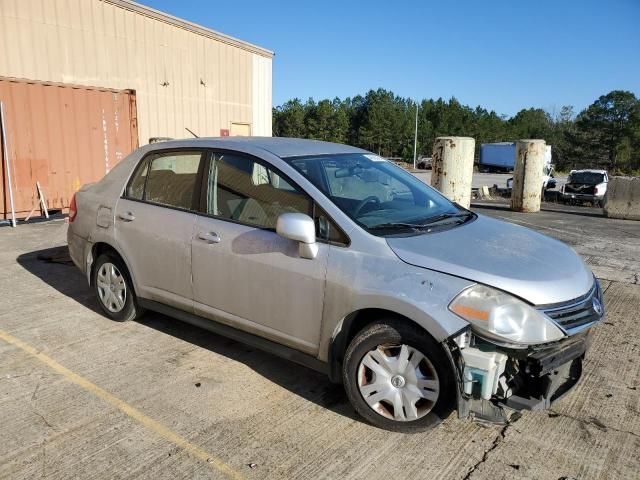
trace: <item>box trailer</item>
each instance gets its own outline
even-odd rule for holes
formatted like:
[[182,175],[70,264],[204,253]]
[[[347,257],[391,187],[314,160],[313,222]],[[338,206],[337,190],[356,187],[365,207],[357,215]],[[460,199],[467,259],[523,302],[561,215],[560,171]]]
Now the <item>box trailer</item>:
[[514,170],[516,146],[514,142],[501,142],[499,143],[482,144],[480,147],[480,153],[478,165],[479,171],[484,172],[500,171],[505,172]]
[[[515,165],[516,147],[515,142],[499,142],[501,143],[482,144],[480,148],[480,153],[478,165],[479,171],[484,172],[497,171],[506,172],[513,171]],[[551,146],[547,145],[545,149],[544,160],[545,172],[550,169],[552,161]]]

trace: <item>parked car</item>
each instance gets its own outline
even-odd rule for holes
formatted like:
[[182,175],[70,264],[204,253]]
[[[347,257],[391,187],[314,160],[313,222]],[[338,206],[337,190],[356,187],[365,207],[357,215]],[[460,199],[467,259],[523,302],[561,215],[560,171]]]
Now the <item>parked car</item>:
[[417,164],[417,168],[423,170],[431,170],[432,168],[432,158],[430,157],[423,157],[418,160]]
[[606,193],[609,178],[606,170],[572,170],[561,190],[561,198],[564,203],[581,203],[588,202],[595,206],[602,206],[603,201]]
[[354,409],[374,425],[391,430],[413,432],[431,428],[457,408],[459,416],[505,423],[514,410],[546,408],[577,384],[593,327],[604,317],[600,285],[583,261],[566,245],[525,228],[473,213],[454,203],[401,168],[365,150],[331,143],[287,138],[230,138],[172,141],[144,146],[123,160],[98,183],[82,188],[72,199],[69,217],[68,241],[71,257],[87,278],[106,317],[120,321],[137,319],[148,308],[255,346],[327,373],[331,381],[342,382]]

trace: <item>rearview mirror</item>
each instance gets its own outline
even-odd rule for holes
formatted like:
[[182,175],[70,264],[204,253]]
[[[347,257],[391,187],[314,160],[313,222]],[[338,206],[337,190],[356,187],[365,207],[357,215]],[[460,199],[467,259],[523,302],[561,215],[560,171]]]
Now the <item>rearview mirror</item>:
[[318,250],[318,246],[316,242],[315,229],[314,221],[308,215],[300,213],[284,213],[279,216],[277,220],[276,229],[277,234],[284,238],[299,242],[299,254],[301,258],[313,259],[317,256]]
[[362,170],[362,168],[356,167],[346,167],[344,168],[339,168],[334,172],[334,176],[337,178],[343,178],[356,175],[360,173]]
[[379,180],[379,172],[374,170],[363,170],[358,176],[365,182],[369,183],[378,182]]

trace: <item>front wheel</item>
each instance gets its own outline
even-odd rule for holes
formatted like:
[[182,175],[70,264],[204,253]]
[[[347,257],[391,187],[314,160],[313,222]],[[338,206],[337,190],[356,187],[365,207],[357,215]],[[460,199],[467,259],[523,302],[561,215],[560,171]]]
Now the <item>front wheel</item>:
[[105,315],[113,320],[120,321],[126,321],[138,318],[144,312],[137,304],[131,279],[124,263],[115,255],[107,253],[99,256],[94,265],[92,283],[99,304]]
[[357,412],[375,426],[389,430],[415,434],[436,426],[452,411],[454,402],[453,373],[441,346],[426,333],[415,326],[393,319],[373,323],[357,334],[348,347],[343,364],[343,380],[348,397]]

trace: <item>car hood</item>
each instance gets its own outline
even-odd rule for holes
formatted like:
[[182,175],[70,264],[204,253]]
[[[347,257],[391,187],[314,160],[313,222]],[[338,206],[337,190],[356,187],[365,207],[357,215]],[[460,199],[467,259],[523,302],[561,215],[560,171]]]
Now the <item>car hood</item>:
[[475,221],[447,230],[408,237],[387,237],[387,243],[399,258],[409,264],[453,275],[497,288],[515,295],[535,305],[544,305],[572,300],[587,293],[593,284],[593,275],[580,257],[567,245],[521,226],[479,215]]

